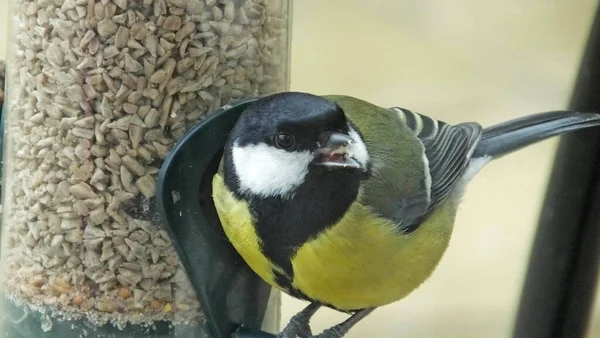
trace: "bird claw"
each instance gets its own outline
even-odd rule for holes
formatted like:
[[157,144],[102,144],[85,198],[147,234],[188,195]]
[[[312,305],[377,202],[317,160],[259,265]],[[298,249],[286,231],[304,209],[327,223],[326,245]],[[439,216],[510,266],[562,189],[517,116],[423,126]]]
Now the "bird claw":
[[276,338],[297,338],[295,337],[304,338],[308,338],[313,337],[312,332],[310,326],[307,321],[296,318],[292,318],[288,324],[281,332]]
[[337,325],[325,330],[321,333],[317,335],[309,337],[312,338],[341,338],[348,332],[339,325]]

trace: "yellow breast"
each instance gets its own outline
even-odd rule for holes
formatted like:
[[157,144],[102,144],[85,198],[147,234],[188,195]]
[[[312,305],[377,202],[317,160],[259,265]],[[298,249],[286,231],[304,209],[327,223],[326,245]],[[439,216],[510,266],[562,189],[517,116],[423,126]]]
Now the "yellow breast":
[[[398,300],[409,294],[430,276],[446,250],[453,227],[456,205],[452,199],[448,199],[415,231],[408,235],[399,234],[397,227],[386,219],[378,217],[367,208],[359,203],[354,203],[340,222],[300,247],[292,261],[294,273],[293,285],[311,298],[347,310],[381,306]],[[215,205],[227,236],[240,254],[254,271],[269,284],[278,287],[274,281],[273,272],[274,267],[259,249],[260,241],[255,232],[247,203],[236,199],[226,187],[220,175],[215,175],[213,183],[213,192]]]
[[224,183],[223,177],[217,173],[213,178],[213,201],[225,233],[232,244],[238,252],[254,272],[258,274],[262,279],[273,286],[278,287],[274,280],[273,269],[280,269],[272,265],[260,251],[260,240],[252,223],[253,219],[249,211],[248,203],[235,197]]

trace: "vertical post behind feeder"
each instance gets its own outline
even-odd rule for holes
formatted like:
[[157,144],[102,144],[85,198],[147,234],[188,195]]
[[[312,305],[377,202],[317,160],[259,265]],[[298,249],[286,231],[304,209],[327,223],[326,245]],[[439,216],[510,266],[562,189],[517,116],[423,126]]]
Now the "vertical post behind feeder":
[[[585,337],[595,293],[600,252],[600,129],[594,128],[562,136],[557,152],[538,226],[525,280],[514,330],[514,338]],[[570,103],[569,109],[584,112],[600,112],[600,97],[598,93],[600,86],[600,8],[597,9]]]

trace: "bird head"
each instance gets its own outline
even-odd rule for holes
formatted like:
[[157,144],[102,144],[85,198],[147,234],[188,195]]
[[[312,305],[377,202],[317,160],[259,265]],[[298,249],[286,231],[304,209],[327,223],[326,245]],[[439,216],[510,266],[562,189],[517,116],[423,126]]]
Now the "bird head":
[[236,189],[240,194],[263,197],[290,196],[311,176],[333,181],[338,177],[359,179],[366,171],[369,156],[366,145],[359,132],[349,121],[341,108],[335,103],[318,96],[303,93],[287,92],[264,97],[251,104],[242,114],[231,133],[225,151],[225,175],[236,176]]

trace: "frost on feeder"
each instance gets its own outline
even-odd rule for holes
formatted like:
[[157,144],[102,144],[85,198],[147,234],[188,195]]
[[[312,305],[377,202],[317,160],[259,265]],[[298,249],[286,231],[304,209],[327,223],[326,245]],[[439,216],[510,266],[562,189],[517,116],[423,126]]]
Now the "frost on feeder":
[[89,337],[111,335],[169,337],[191,332],[202,332],[206,317],[168,234],[161,225],[155,205],[156,180],[160,168],[170,149],[194,123],[221,106],[248,97],[283,91],[288,87],[289,4],[285,0],[13,0],[12,48],[8,62],[8,85],[5,114],[7,148],[4,154],[2,257],[5,299],[2,310],[8,314],[2,324],[9,337],[69,337],[86,333]]

